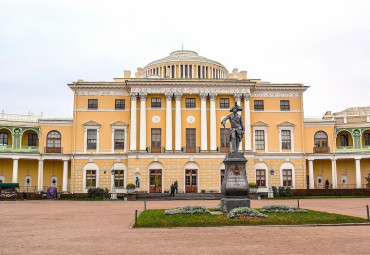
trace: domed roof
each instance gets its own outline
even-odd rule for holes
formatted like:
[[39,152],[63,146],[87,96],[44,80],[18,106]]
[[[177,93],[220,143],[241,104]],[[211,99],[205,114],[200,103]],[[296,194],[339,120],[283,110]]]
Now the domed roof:
[[208,59],[204,57],[198,55],[196,52],[188,50],[178,50],[180,51],[175,51],[173,52],[168,56],[158,60],[156,60],[150,63],[144,67],[144,69],[150,66],[158,64],[162,64],[172,62],[199,62],[212,64],[217,65],[221,67],[226,69],[222,64],[216,61]]

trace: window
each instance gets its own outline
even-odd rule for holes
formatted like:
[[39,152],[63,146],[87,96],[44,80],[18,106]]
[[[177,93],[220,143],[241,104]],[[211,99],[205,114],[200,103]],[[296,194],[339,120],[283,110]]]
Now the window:
[[118,130],[114,130],[114,149],[118,150],[119,149],[124,149],[124,141],[125,137],[124,136],[125,131],[122,129],[116,129]]
[[265,169],[256,169],[256,183],[258,187],[266,187],[266,173]]
[[221,152],[225,153],[230,151],[230,129],[228,128],[221,128],[220,131],[220,152]]
[[188,108],[194,108],[196,107],[195,98],[186,98],[185,101],[185,107]]
[[289,149],[287,150],[291,149],[291,135],[290,130],[282,130],[281,133],[282,149]]
[[186,152],[191,153],[195,153],[196,151],[196,129],[194,128],[187,128],[186,131]]
[[370,146],[370,133],[365,133],[364,136],[365,142],[365,146]]
[[98,109],[98,99],[88,99],[88,109]]
[[255,130],[255,149],[258,150],[265,150],[265,134],[264,130]]
[[220,108],[224,109],[228,109],[229,107],[229,98],[220,98]]
[[343,146],[349,146],[348,135],[349,134],[343,134],[341,135],[340,136],[340,145]]
[[6,133],[0,133],[0,145],[8,145],[8,134]]
[[96,170],[86,170],[86,188],[91,188],[96,187]]
[[328,137],[326,133],[322,131],[318,131],[314,136],[314,141],[315,147],[328,147]]
[[115,109],[118,110],[124,110],[125,108],[125,99],[116,99],[115,102]]
[[161,98],[151,98],[151,107],[154,108],[161,108]]
[[254,100],[254,110],[261,111],[265,110],[264,109],[264,101],[262,100]]
[[36,146],[37,140],[37,134],[28,134],[28,146]]
[[151,131],[151,151],[155,153],[157,153],[161,152],[161,129],[159,128],[152,128]]
[[87,149],[96,149],[97,141],[97,130],[95,129],[88,129],[87,132]]
[[117,188],[124,188],[124,171],[122,170],[115,170],[114,179],[116,189]]
[[61,151],[61,136],[59,132],[57,131],[52,131],[48,133],[47,137],[47,141],[46,152],[49,153],[60,153]]
[[287,187],[291,187],[292,185],[292,169],[284,169],[282,170],[283,172],[283,186]]
[[289,100],[280,100],[280,110],[283,111],[290,111],[290,105]]

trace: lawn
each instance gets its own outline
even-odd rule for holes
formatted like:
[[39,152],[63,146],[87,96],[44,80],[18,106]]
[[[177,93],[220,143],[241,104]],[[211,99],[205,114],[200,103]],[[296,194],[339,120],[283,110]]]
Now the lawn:
[[310,210],[306,213],[265,213],[269,218],[252,218],[248,217],[242,218],[228,219],[226,214],[191,214],[183,215],[179,214],[175,215],[164,215],[164,209],[160,209],[158,210],[146,210],[141,213],[138,218],[136,227],[144,227],[148,228],[159,227],[201,227],[224,226],[239,226],[262,225],[293,225],[316,224],[329,224],[352,223],[363,223],[370,222],[365,219],[356,217]]

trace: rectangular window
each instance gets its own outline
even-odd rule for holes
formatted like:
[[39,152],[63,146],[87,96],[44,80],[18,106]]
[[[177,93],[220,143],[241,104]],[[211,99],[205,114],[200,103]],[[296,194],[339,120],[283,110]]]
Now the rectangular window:
[[119,130],[114,130],[114,149],[118,150],[119,149],[123,150],[124,148],[125,132],[125,130],[121,129],[117,129]]
[[36,146],[37,140],[37,135],[35,134],[28,134],[28,146]]
[[254,100],[254,110],[259,111],[263,111],[264,109],[264,101],[262,100]]
[[161,98],[158,98],[155,97],[151,98],[151,108],[161,108]]
[[340,135],[340,140],[341,146],[349,146],[348,137],[348,135],[347,134],[344,134]]
[[265,150],[265,134],[264,130],[255,130],[255,144],[256,150]]
[[292,185],[292,170],[290,169],[283,169],[283,186],[287,187],[291,187]]
[[188,108],[194,108],[196,107],[195,98],[186,98],[185,101],[185,107]]
[[223,148],[229,148],[230,146],[230,129],[228,128],[221,128],[220,131],[220,137],[221,141],[220,142],[220,146]]
[[115,109],[118,110],[124,110],[125,108],[125,99],[116,99],[115,102]]
[[280,110],[283,111],[290,111],[290,104],[289,100],[280,100]]
[[195,153],[196,151],[196,129],[194,128],[187,128],[186,131],[186,152],[191,153]]
[[97,130],[95,129],[88,129],[87,132],[87,149],[96,149],[97,139]]
[[159,128],[152,128],[151,131],[151,150],[153,153],[157,153],[161,152],[161,129]]
[[365,142],[365,146],[370,146],[370,133],[365,133],[364,136]]
[[256,169],[256,183],[258,187],[266,187],[266,171],[263,169]]
[[289,149],[287,150],[291,149],[291,135],[290,130],[281,130],[282,149]]
[[98,109],[98,99],[88,99],[88,109]]
[[115,187],[118,188],[124,188],[124,171],[122,170],[115,170],[114,180],[115,182]]
[[86,188],[91,188],[96,187],[96,170],[86,170]]
[[220,108],[224,109],[228,109],[229,107],[229,98],[220,98]]

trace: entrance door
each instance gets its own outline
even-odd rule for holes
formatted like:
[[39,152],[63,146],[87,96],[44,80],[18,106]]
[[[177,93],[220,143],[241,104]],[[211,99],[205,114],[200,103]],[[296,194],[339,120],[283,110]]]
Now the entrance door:
[[186,193],[197,193],[197,170],[195,169],[187,169],[189,170],[185,170],[185,189]]
[[162,170],[160,169],[151,169],[150,172],[150,193],[161,193],[162,191]]

